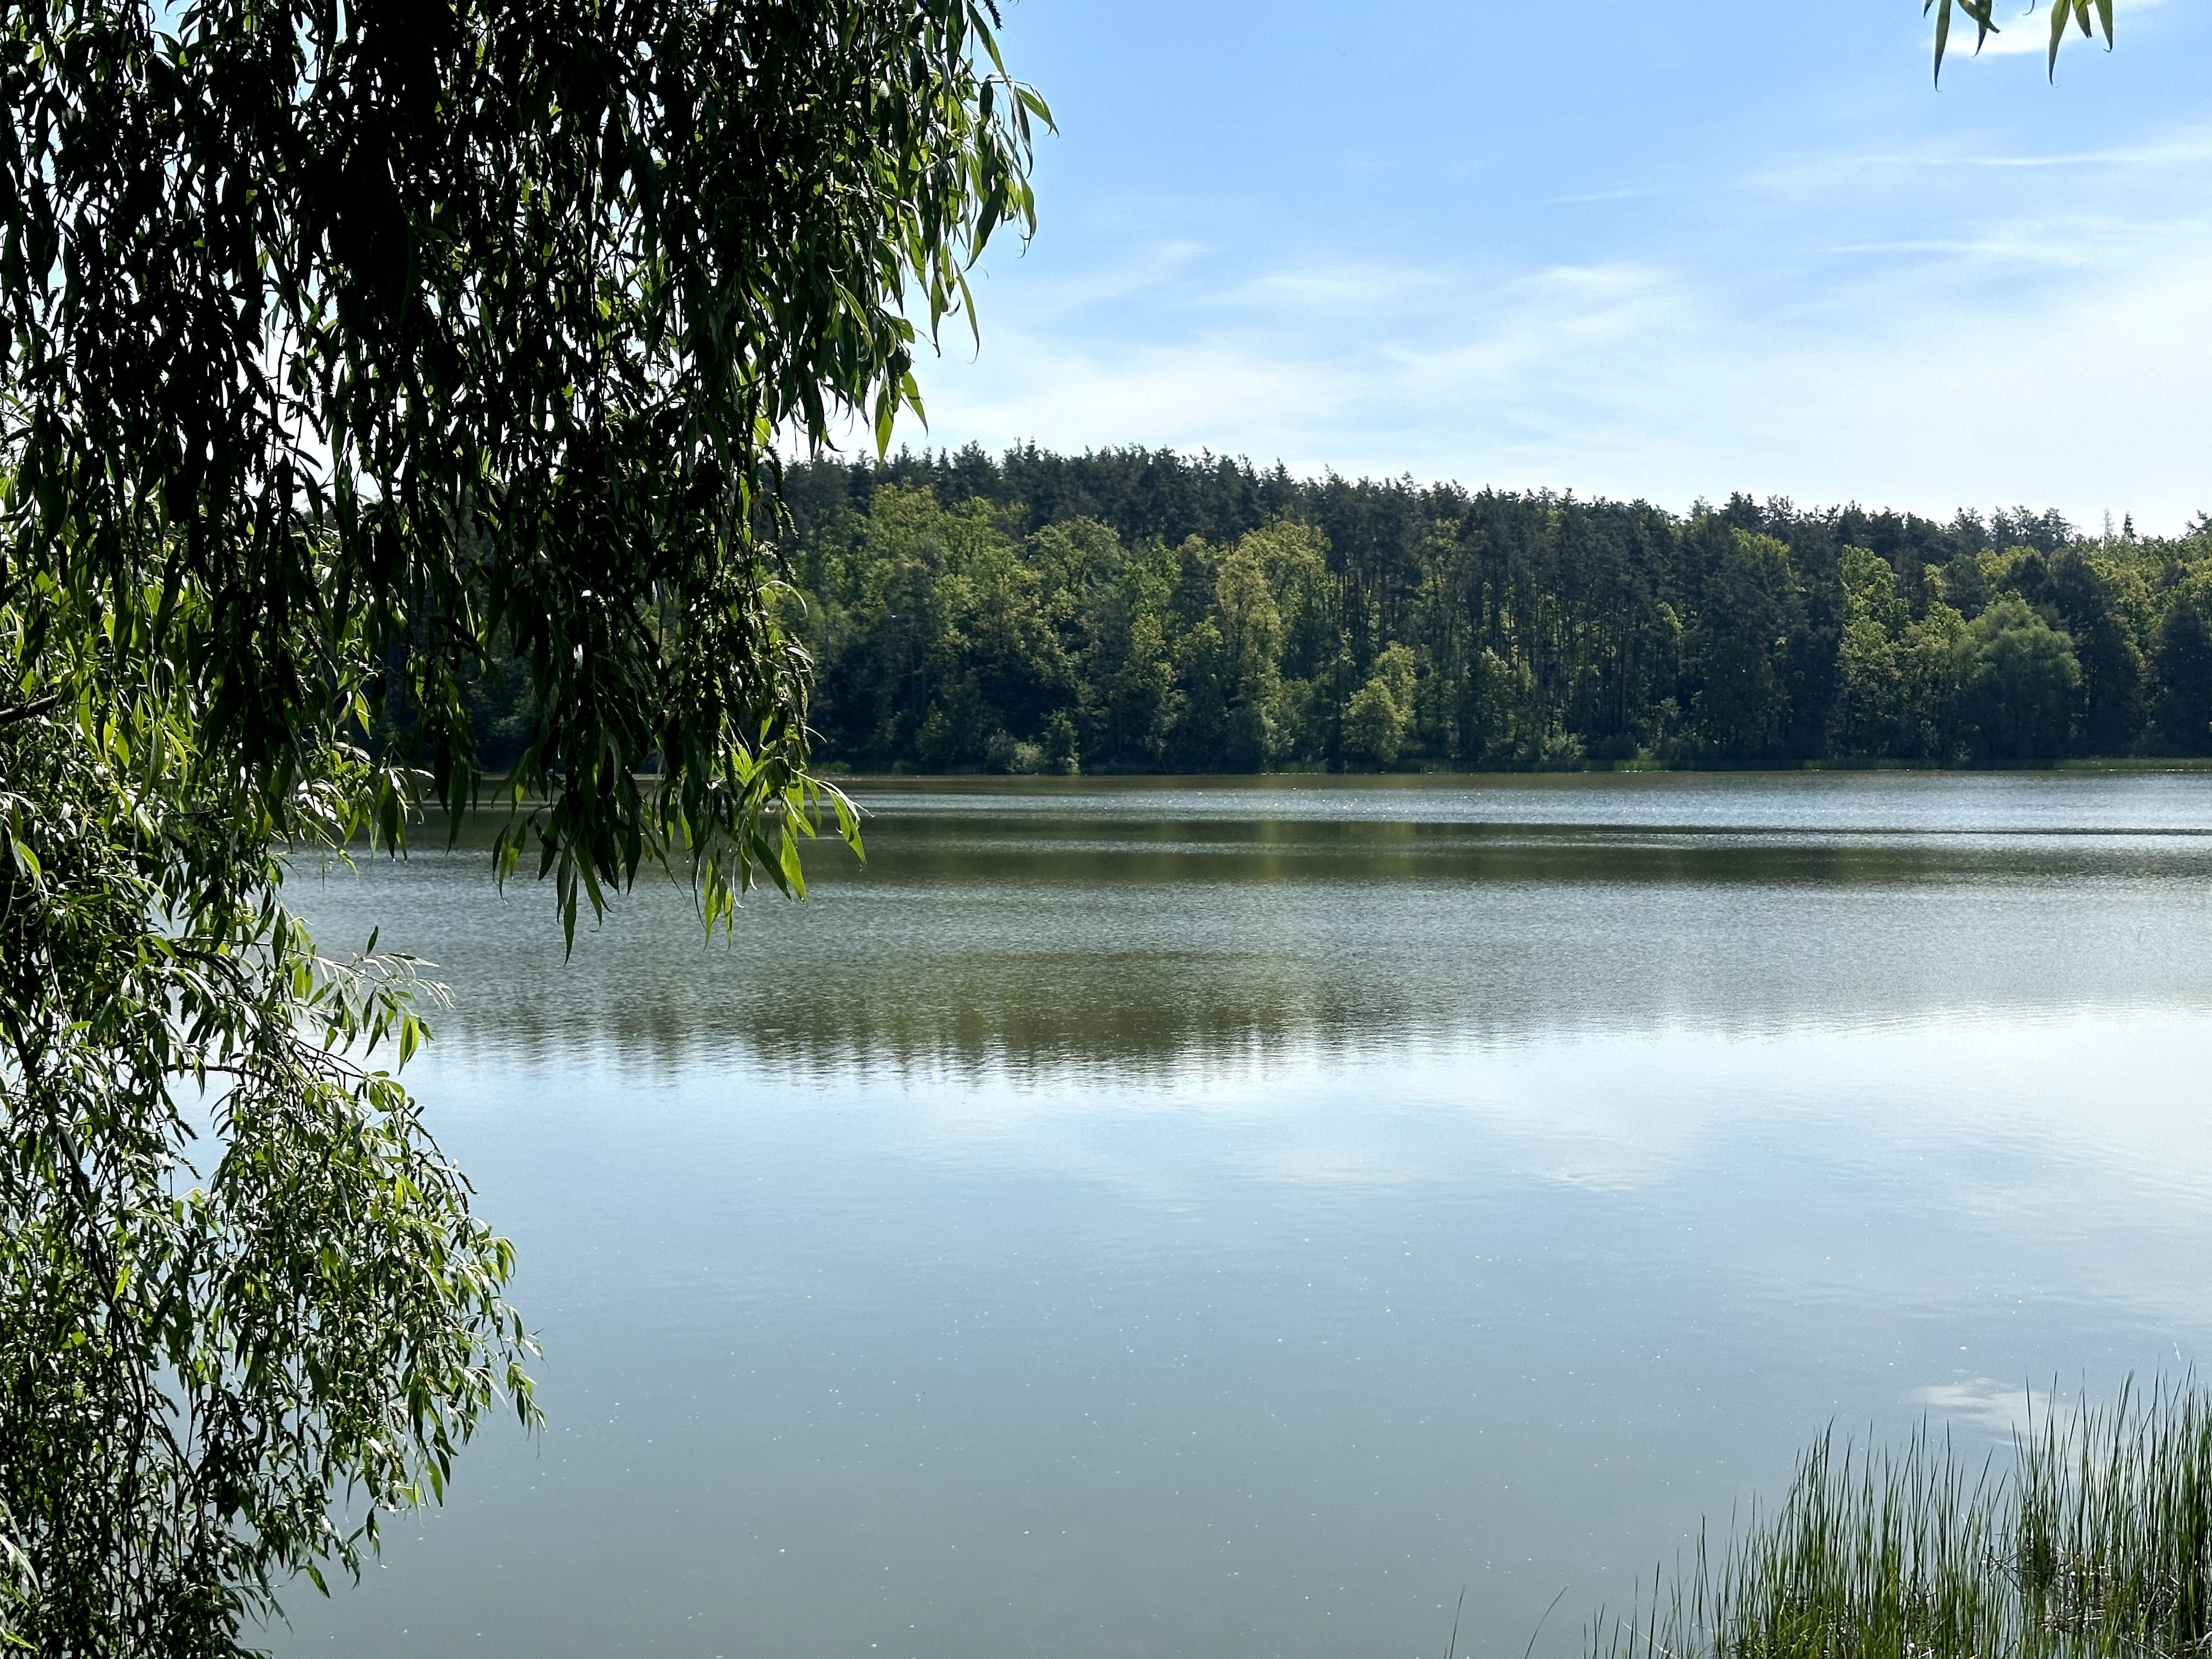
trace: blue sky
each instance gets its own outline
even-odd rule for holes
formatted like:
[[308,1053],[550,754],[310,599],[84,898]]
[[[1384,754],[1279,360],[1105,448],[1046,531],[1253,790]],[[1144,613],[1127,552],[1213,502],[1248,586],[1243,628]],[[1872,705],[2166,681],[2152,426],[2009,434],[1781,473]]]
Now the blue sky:
[[981,352],[960,329],[921,372],[931,424],[902,430],[911,443],[1206,448],[1292,467],[1646,498],[1676,509],[1737,489],[1821,503],[1855,499],[1948,516],[1959,505],[2052,504],[2087,526],[2130,513],[2143,531],[2178,531],[2212,495],[2212,3],[2199,0],[2118,0],[2118,52],[2075,40],[2045,83],[2046,12],[1999,0],[2000,51],[1954,58],[1936,91],[1918,0],[1756,4],[1750,0],[1311,3],[1307,0],[1015,0],[1002,39],[1012,69],[1047,94],[1061,127],[1039,156],[1040,232],[1026,252],[994,248],[981,271]]

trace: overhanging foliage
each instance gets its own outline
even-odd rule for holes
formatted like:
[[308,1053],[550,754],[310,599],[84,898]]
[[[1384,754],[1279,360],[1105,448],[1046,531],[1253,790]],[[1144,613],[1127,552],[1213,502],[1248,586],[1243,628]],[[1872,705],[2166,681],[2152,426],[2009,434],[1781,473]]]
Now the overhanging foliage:
[[[513,1253],[471,1212],[468,1190],[378,1054],[422,1041],[404,958],[321,957],[282,900],[286,858],[399,848],[423,800],[461,809],[480,794],[464,690],[494,665],[520,674],[533,714],[502,798],[501,872],[532,852],[572,945],[578,914],[663,860],[690,876],[709,925],[757,878],[799,890],[797,842],[825,799],[855,841],[849,810],[806,772],[808,659],[775,617],[774,560],[754,538],[783,437],[825,441],[849,412],[881,434],[916,395],[912,352],[969,303],[964,271],[997,227],[1030,223],[1030,143],[1044,106],[999,65],[988,0],[367,0],[367,3],[29,0],[0,28],[0,1639],[48,1655],[228,1654],[292,1571],[357,1567],[380,1510],[441,1494],[453,1452],[501,1398],[531,1420],[526,1331],[503,1297]],[[378,708],[409,709],[404,744],[378,744]]]

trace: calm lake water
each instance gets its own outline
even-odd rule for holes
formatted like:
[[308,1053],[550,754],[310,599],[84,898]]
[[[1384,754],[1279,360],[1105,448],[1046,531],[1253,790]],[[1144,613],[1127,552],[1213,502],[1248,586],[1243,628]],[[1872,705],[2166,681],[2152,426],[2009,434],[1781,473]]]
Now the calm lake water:
[[1462,1648],[1515,1659],[1562,1589],[1536,1651],[1571,1653],[1597,1604],[1621,1605],[1710,1514],[1783,1486],[1798,1447],[1828,1422],[1891,1435],[1929,1413],[1973,1447],[2006,1445],[2025,1389],[2096,1391],[2212,1353],[2212,777],[1740,775],[1401,781],[910,781],[866,785],[868,866],[823,848],[810,903],[753,902],[731,944],[702,945],[683,892],[641,890],[564,962],[545,890],[495,890],[481,851],[295,879],[325,948],[357,948],[370,929],[438,963],[458,1001],[410,1078],[524,1263],[516,1294],[544,1340],[542,1438],[495,1423],[465,1458],[446,1510],[398,1524],[359,1589],[294,1592],[278,1653],[981,1656],[1440,1655],[1463,1588]]

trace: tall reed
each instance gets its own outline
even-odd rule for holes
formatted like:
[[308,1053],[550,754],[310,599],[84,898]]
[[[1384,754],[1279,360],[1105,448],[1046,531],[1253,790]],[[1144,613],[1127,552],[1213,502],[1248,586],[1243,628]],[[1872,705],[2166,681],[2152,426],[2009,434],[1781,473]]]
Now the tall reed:
[[2090,1651],[2166,1656],[2212,1652],[2212,1399],[2192,1382],[2158,1382],[2146,1395],[2124,1387],[2114,1405],[2064,1416],[2051,1412],[2024,1437],[2014,1480],[2016,1497],[2011,1571],[2033,1627],[2042,1636]]
[[1691,1560],[1654,1577],[1650,1601],[1623,1618],[1600,1616],[1589,1629],[1587,1659],[2212,1659],[2212,1400],[2191,1378],[2141,1392],[2127,1386],[2110,1407],[2045,1412],[2016,1437],[2010,1467],[1961,1459],[1947,1433],[1922,1425],[1900,1450],[1859,1449],[1824,1434],[1804,1455],[1783,1501],[1770,1515],[1756,1510],[1718,1546],[1702,1530]]

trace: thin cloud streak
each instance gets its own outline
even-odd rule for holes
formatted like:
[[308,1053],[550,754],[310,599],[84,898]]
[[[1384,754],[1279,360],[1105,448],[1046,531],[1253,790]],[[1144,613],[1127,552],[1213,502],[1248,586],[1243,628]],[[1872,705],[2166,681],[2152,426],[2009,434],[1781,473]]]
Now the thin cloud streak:
[[1598,204],[1648,198],[1662,192],[1662,185],[1638,185],[1558,196],[1549,198],[1556,204]]

